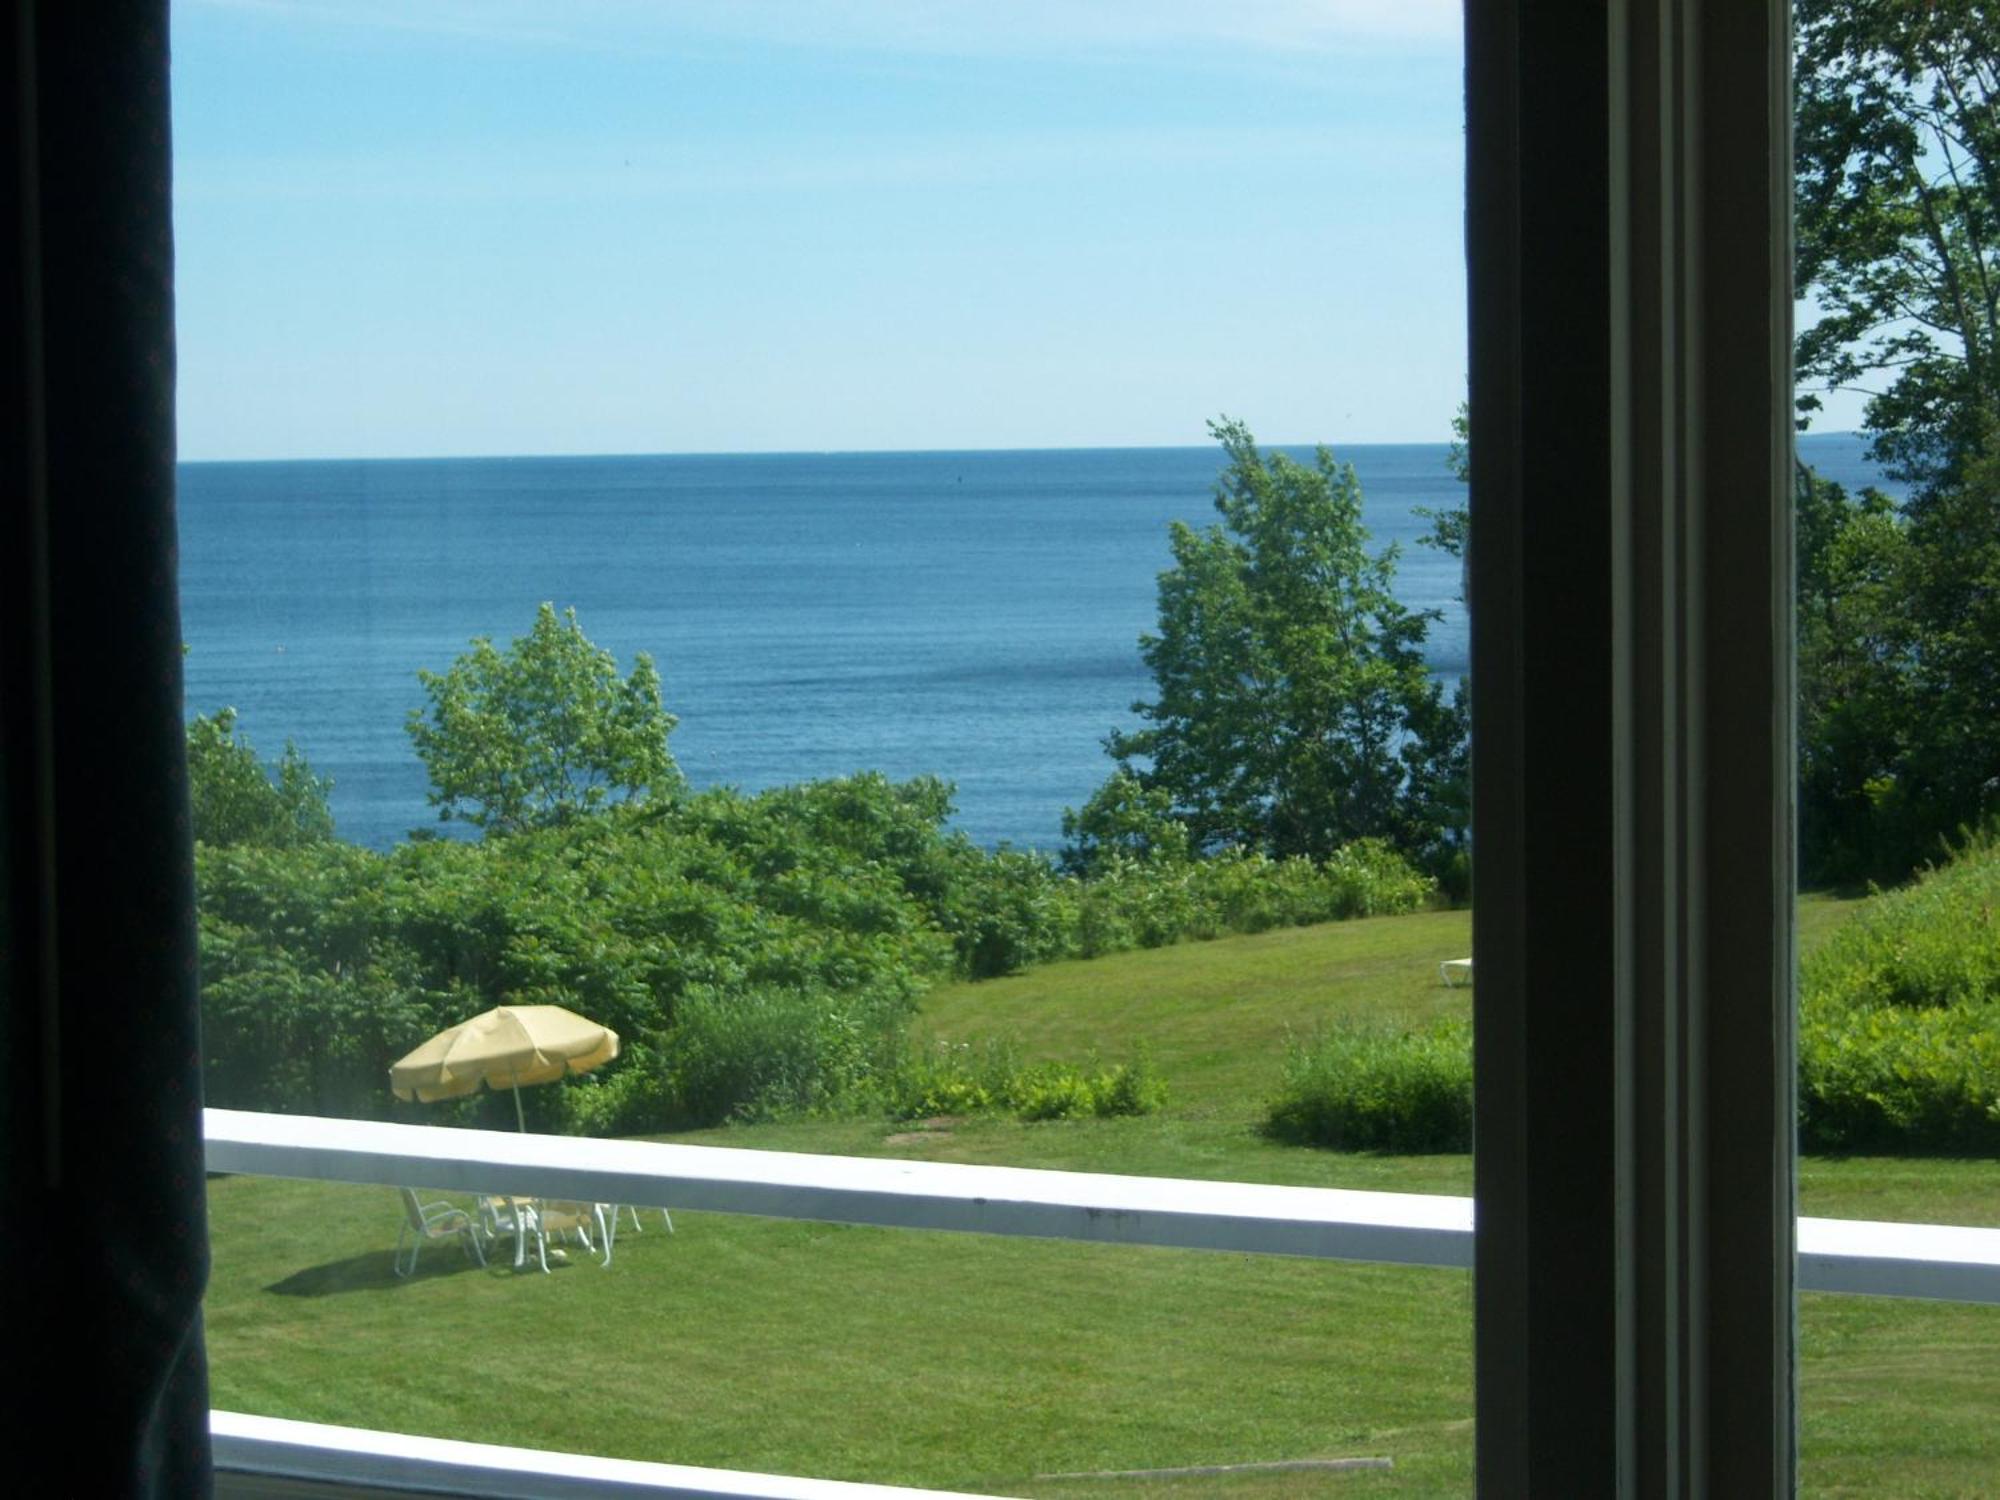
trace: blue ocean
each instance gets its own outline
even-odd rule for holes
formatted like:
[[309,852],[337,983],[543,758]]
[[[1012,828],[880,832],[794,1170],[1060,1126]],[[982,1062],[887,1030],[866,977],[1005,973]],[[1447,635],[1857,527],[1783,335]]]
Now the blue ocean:
[[[1093,450],[192,463],[180,466],[181,591],[188,713],[236,707],[242,730],[268,759],[290,739],[335,783],[331,802],[340,836],[379,849],[436,822],[403,723],[423,701],[417,669],[443,670],[475,635],[505,642],[526,631],[541,600],[575,608],[584,631],[628,669],[634,652],[652,653],[678,724],[670,746],[693,783],[754,789],[863,770],[941,776],[957,784],[957,823],[979,844],[1055,848],[1063,809],[1081,803],[1110,769],[1100,743],[1151,690],[1136,642],[1154,622],[1156,574],[1168,564],[1168,522],[1208,523],[1219,452],[1203,447]],[[1457,563],[1415,543],[1427,526],[1415,509],[1460,503],[1443,445],[1356,445],[1336,455],[1356,467],[1375,544],[1401,547],[1397,592],[1410,606],[1441,611],[1429,652],[1439,674],[1462,674],[1468,650]],[[1805,459],[1849,486],[1877,481],[1854,437],[1805,437]]]

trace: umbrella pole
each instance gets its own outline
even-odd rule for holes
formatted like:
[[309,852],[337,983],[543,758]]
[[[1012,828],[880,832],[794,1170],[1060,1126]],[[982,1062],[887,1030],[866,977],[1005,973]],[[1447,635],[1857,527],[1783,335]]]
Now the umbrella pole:
[[519,1085],[517,1080],[513,1085],[513,1093],[517,1116],[517,1127],[521,1133],[525,1133],[525,1123]]

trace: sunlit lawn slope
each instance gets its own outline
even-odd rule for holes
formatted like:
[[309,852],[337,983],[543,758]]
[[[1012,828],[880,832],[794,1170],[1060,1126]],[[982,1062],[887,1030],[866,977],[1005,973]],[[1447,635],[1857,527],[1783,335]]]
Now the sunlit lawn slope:
[[[900,1232],[682,1214],[678,1234],[623,1235],[610,1271],[578,1259],[550,1276],[474,1270],[453,1250],[433,1248],[408,1284],[388,1273],[397,1209],[389,1190],[229,1178],[211,1190],[216,1267],[207,1313],[217,1406],[343,1423],[747,1469],[1043,1495],[1466,1494],[1471,1476],[1470,1282],[1462,1273]],[[1013,1035],[1028,1055],[1117,1057],[1143,1041],[1173,1092],[1165,1114],[1084,1124],[946,1120],[921,1129],[865,1119],[774,1124],[682,1137],[741,1146],[1452,1193],[1470,1191],[1469,1160],[1344,1155],[1272,1145],[1253,1129],[1288,1034],[1340,1014],[1420,1019],[1469,1002],[1438,984],[1436,962],[1468,951],[1467,917],[1450,913],[1299,929],[1073,964],[932,996],[924,1024],[938,1038]],[[1986,1495],[2000,1466],[2000,1309],[1809,1296],[1803,1309],[1806,1481],[1810,1493]],[[1991,1162],[1866,1160],[1805,1163],[1805,1212],[2000,1223],[2000,1173]],[[1392,1472],[1206,1476],[1167,1481],[1050,1478],[1062,1474],[1344,1456],[1392,1457]],[[1841,903],[1814,902],[1801,915],[1806,943],[1844,915]]]

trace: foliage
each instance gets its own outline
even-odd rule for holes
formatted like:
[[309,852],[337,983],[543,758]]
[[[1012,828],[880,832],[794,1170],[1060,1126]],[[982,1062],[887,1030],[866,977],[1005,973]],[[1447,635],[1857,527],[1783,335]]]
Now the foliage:
[[1888,501],[1872,490],[1851,500],[1840,487],[1800,469],[1797,506],[1798,771],[1801,869],[1807,880],[1817,883],[1900,877],[1929,850],[1921,819],[1910,817],[1910,790],[1897,775],[1909,731],[1908,676],[1910,623],[1901,602],[1909,565],[1906,525]]
[[[1957,481],[1978,442],[1980,413],[2000,410],[2000,115],[2000,23],[1985,0],[1800,0],[1795,7],[1796,286],[1821,314],[1798,337],[1796,365],[1800,381],[1851,389],[1873,380],[1866,417],[1875,456],[1894,476],[1917,485],[1919,500]],[[1821,402],[1810,392],[1798,401],[1808,416]]]
[[629,675],[620,681],[613,656],[585,638],[572,608],[558,617],[552,604],[544,602],[528,635],[515,640],[504,654],[482,636],[442,674],[418,671],[430,710],[411,710],[406,727],[432,781],[430,800],[442,819],[460,818],[490,832],[505,833],[562,823],[610,804],[673,797],[684,784],[666,743],[677,720],[662,707],[659,677],[650,656],[640,652]]
[[1360,840],[1339,849],[1321,864],[1300,856],[1284,859],[1230,849],[1204,860],[1171,865],[1116,859],[1106,862],[1092,879],[1078,887],[1076,956],[1092,957],[1133,948],[1150,948],[1188,939],[1201,939],[1366,916],[1401,914],[1422,909],[1435,893],[1435,884],[1381,840]]
[[437,1027],[457,996],[434,989],[417,955],[392,928],[395,903],[387,860],[351,845],[325,841],[286,848],[196,845],[206,1102],[229,1107],[337,1115],[386,1113],[388,1065]]
[[1905,889],[1876,895],[1803,966],[1801,990],[1800,1117],[1802,1142],[1808,1149],[2000,1152],[2000,923],[2000,843],[1982,836]]
[[1305,1041],[1295,1041],[1288,1053],[1281,1090],[1268,1106],[1266,1129],[1275,1139],[1348,1151],[1461,1152],[1470,1150],[1472,1135],[1472,1063],[1470,1025],[1455,1017],[1415,1030],[1396,1032],[1358,1025],[1334,1025]]
[[1108,737],[1105,748],[1144,789],[1164,792],[1198,853],[1230,848],[1320,859],[1359,837],[1384,837],[1419,860],[1441,859],[1465,839],[1465,717],[1462,702],[1448,702],[1425,666],[1422,649],[1434,612],[1409,611],[1393,597],[1396,549],[1370,556],[1355,475],[1322,448],[1310,468],[1279,454],[1263,456],[1243,424],[1226,421],[1211,425],[1229,460],[1214,500],[1223,523],[1199,531],[1177,521],[1169,537],[1175,565],[1159,576],[1159,631],[1141,637],[1141,652],[1154,677],[1158,697],[1132,706],[1148,727]]
[[2000,810],[2000,750],[1991,733],[1994,703],[2000,702],[2000,450],[1989,431],[1986,449],[1968,460],[1962,477],[1933,491],[1925,505],[1904,515],[1872,491],[1851,501],[1832,485],[1804,475],[1798,507],[1801,844],[1804,874],[1811,880],[1899,879],[1940,850],[1942,840]]
[[[770,1008],[777,994],[836,1013],[908,1013],[919,991],[952,968],[952,946],[885,863],[798,836],[799,797],[760,799],[714,791],[673,809],[623,810],[478,844],[444,840],[407,843],[384,855],[333,842],[291,850],[201,849],[196,860],[203,961],[204,1035],[212,1103],[368,1117],[387,1114],[386,1066],[437,1029],[501,1003],[559,1003],[613,1027],[625,1042],[625,1056],[580,1087],[589,1094],[663,1054],[685,997],[727,994]],[[663,1089],[616,1082],[619,1096],[576,1106],[660,1128],[671,1102]],[[567,1119],[566,1086],[527,1091],[526,1109],[545,1127]],[[837,801],[853,790],[835,783],[822,796]],[[884,782],[869,790],[887,801],[895,796]]]
[[851,1104],[894,1070],[907,1011],[894,995],[863,993],[839,997],[803,990],[766,989],[729,993],[703,988],[683,996],[674,1028],[662,1040],[662,1075],[667,1107],[663,1123],[674,1128],[709,1126],[731,1119],[749,1120],[827,1113]]
[[[1461,561],[1460,603],[1470,604],[1465,568],[1469,565],[1470,521],[1469,507],[1462,503],[1444,508],[1412,506],[1412,513],[1430,521],[1430,529],[1418,538],[1420,545],[1431,547]],[[1453,437],[1446,454],[1445,467],[1461,485],[1470,485],[1470,452],[1469,405],[1462,401],[1452,420]]]
[[1997,810],[2000,766],[1990,731],[2000,676],[2000,485],[1994,436],[2000,389],[2000,19],[1983,0],[1802,0],[1796,8],[1797,286],[1819,314],[1798,336],[1799,410],[1809,420],[1825,387],[1865,390],[1872,456],[1913,490],[1900,515],[1877,496],[1853,502],[1809,476],[1799,487],[1802,866],[1809,880],[1901,879],[1951,835]]
[[[1341,849],[1323,864],[1232,853],[1203,863],[1111,859],[1092,881],[1063,875],[1043,856],[1005,849],[988,855],[945,827],[951,789],[931,778],[899,784],[871,774],[747,795],[721,789],[483,841],[419,840],[381,854],[330,841],[289,849],[201,848],[197,862],[210,1101],[229,1106],[372,1117],[390,1113],[386,1067],[436,1030],[501,1003],[559,1003],[614,1028],[624,1043],[620,1060],[590,1077],[526,1092],[522,1103],[538,1128],[636,1131],[838,1108],[885,1095],[917,996],[939,979],[1005,972],[1059,957],[1421,907],[1431,884],[1380,843]],[[419,1109],[420,1119],[472,1118],[493,1107],[479,1101]]]
[[283,848],[330,839],[335,829],[328,801],[333,780],[317,775],[294,743],[288,741],[280,760],[268,769],[236,727],[236,709],[224,707],[211,716],[196,716],[185,728],[193,838],[211,846],[244,844]]
[[1023,1065],[1014,1043],[990,1039],[983,1044],[939,1042],[911,1057],[895,1081],[890,1106],[893,1114],[903,1119],[994,1113],[1010,1114],[1029,1121],[1133,1116],[1156,1112],[1166,1104],[1166,1088],[1142,1050],[1129,1062],[1105,1066],[1094,1057],[1080,1067],[1053,1061]]
[[1063,870],[1087,878],[1114,860],[1183,864],[1191,855],[1187,825],[1174,816],[1172,795],[1163,787],[1149,787],[1129,769],[1121,765],[1092,795],[1081,810],[1065,808],[1061,823],[1065,844],[1060,856]]

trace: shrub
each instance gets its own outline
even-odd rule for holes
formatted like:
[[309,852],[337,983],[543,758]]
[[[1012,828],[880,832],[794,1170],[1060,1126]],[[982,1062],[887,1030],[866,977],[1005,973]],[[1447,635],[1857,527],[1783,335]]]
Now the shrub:
[[1990,1005],[1914,1011],[1892,1008],[1841,1010],[1814,1005],[1802,1017],[1800,1044],[1800,1143],[1810,1149],[1960,1152],[1990,1154],[2000,1150],[2000,1006]]
[[[613,1028],[627,1049],[664,1047],[687,994],[740,996],[752,1016],[779,993],[796,1009],[822,1008],[830,1026],[846,1017],[907,1016],[920,990],[952,967],[952,945],[887,865],[801,836],[790,804],[724,793],[705,798],[702,809],[599,812],[562,827],[466,842],[416,841],[382,855],[329,839],[288,849],[201,846],[197,860],[208,1095],[213,1104],[363,1117],[388,1115],[387,1065],[436,1030],[502,1003],[559,1003]],[[615,1118],[634,1131],[671,1123],[666,1085],[616,1081],[639,1071],[623,1060],[606,1077],[531,1091],[523,1104],[540,1128]],[[818,1099],[824,1070],[791,1059],[720,1108],[757,1107],[753,1095],[786,1093],[774,1077],[792,1078],[794,1097]],[[616,1087],[613,1097],[569,1100],[566,1091]]]
[[1081,1067],[1054,1061],[1022,1065],[1015,1045],[1007,1041],[989,1040],[980,1044],[940,1042],[907,1058],[888,1099],[891,1112],[901,1118],[990,1113],[1009,1113],[1030,1121],[1131,1116],[1154,1112],[1164,1105],[1167,1091],[1143,1052],[1128,1062],[1106,1066],[1094,1058]]
[[1811,1149],[2000,1152],[2000,926],[1993,917],[2000,900],[2000,850],[1991,838],[1978,838],[1908,887],[1876,895],[1802,967],[1799,1098],[1801,1144]]
[[1320,869],[1322,879],[1333,888],[1331,915],[1343,918],[1403,914],[1420,910],[1432,896],[1435,885],[1383,839],[1364,838],[1337,848]]
[[995,977],[1070,954],[1075,948],[1078,915],[1076,883],[1059,877],[1046,859],[1036,853],[1003,848],[987,856],[968,848],[969,857],[960,857],[938,918],[953,940],[960,972],[971,978]]
[[1323,865],[1302,857],[1278,859],[1232,849],[1197,861],[1137,860],[1113,853],[1099,855],[1093,876],[1078,885],[1075,954],[1084,958],[1177,942],[1364,916],[1408,913],[1427,905],[1435,884],[1381,840],[1361,840],[1337,850]]
[[326,841],[285,848],[197,846],[205,1082],[208,1103],[227,1107],[383,1117],[389,1108],[388,1065],[440,1026],[460,996],[449,985],[432,983],[418,957],[384,918],[393,901],[382,859],[352,846]]
[[778,990],[726,994],[703,989],[683,996],[676,1024],[661,1042],[663,1090],[671,1126],[694,1128],[730,1121],[828,1112],[860,1102],[894,1066],[896,1045],[907,1013],[899,1006],[868,995],[840,1001],[823,994]]
[[[438,1029],[501,1004],[561,1004],[617,1030],[628,1055],[602,1076],[533,1091],[523,1104],[536,1128],[634,1132],[754,1115],[854,1107],[902,1063],[884,1060],[923,989],[950,972],[985,978],[1056,959],[1422,906],[1429,883],[1386,847],[1364,840],[1321,864],[1230,852],[1203,860],[1131,855],[1108,843],[1088,880],[1062,874],[1041,854],[1007,849],[987,854],[947,828],[949,786],[863,775],[747,796],[727,789],[581,814],[558,826],[489,833],[479,842],[424,839],[381,854],[317,836],[289,847],[201,844],[197,862],[209,1100],[220,1105],[378,1118],[391,1114],[387,1065]],[[1038,1074],[1015,1067],[996,1106],[1049,1118],[1133,1107],[1154,1087],[1143,1070]],[[424,1113],[439,1121],[480,1115],[478,1104]],[[229,764],[265,788],[263,773],[240,753]],[[228,739],[225,718],[200,729],[218,746]],[[948,1092],[985,1086],[961,1079],[937,1084]]]
[[1472,1146],[1472,1066],[1469,1024],[1460,1020],[1449,1020],[1403,1034],[1352,1026],[1331,1027],[1289,1049],[1281,1091],[1268,1107],[1267,1132],[1282,1140],[1337,1149],[1406,1152],[1463,1152]]

